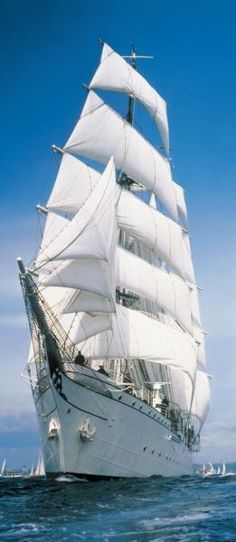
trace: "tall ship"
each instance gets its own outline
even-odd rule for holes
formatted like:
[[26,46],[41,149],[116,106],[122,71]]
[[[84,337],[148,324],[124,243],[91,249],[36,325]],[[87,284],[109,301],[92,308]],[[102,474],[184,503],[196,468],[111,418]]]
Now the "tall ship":
[[[197,285],[192,262],[184,189],[172,179],[166,102],[137,70],[137,54],[133,48],[130,57],[122,57],[103,42],[100,63],[89,85],[85,87],[86,99],[80,117],[64,147],[53,145],[53,151],[59,154],[59,169],[47,203],[36,206],[45,226],[36,259],[27,266],[18,258],[19,273],[31,334],[31,346],[26,366],[35,404],[41,436],[45,471],[48,476],[67,474],[94,479],[123,477],[176,476],[192,474],[192,453],[199,450],[201,429],[207,415],[209,399],[209,378],[206,371],[203,330],[200,317]],[[155,144],[137,129],[139,111],[146,115]]]

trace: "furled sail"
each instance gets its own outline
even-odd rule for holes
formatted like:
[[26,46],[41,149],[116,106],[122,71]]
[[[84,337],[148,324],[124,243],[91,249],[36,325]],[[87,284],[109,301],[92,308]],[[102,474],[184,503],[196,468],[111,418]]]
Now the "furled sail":
[[93,89],[95,88],[121,92],[129,94],[140,102],[148,111],[157,124],[165,150],[169,153],[169,135],[166,108],[166,102],[136,70],[106,44],[104,44],[102,52],[100,64],[91,81],[89,88]]
[[111,156],[114,156],[115,166],[134,180],[151,190],[155,193],[174,219],[178,220],[175,193],[169,162],[146,140],[127,122],[117,113],[113,109],[107,105],[91,90],[89,93],[79,120],[65,146],[64,151],[93,159],[106,164]]

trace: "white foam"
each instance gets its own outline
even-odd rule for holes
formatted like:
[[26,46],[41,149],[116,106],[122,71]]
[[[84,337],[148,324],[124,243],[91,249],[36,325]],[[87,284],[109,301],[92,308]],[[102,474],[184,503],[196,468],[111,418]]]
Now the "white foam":
[[87,482],[87,480],[86,479],[77,477],[73,475],[62,475],[58,477],[55,480],[58,482],[72,483],[75,482]]
[[207,513],[201,512],[194,514],[190,514],[180,515],[173,518],[167,517],[157,517],[153,519],[143,520],[139,523],[148,529],[149,530],[155,529],[154,528],[178,523],[192,523],[196,522],[201,521],[207,518],[210,515],[206,512]]

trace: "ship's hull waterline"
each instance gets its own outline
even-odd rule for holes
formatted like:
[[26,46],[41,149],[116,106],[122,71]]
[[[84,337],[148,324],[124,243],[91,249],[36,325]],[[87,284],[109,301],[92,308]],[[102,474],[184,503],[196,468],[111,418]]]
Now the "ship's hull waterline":
[[36,401],[36,408],[42,437],[45,471],[48,476],[56,476],[62,473],[91,478],[149,477],[154,475],[169,476],[192,475],[191,451],[170,429],[170,421],[155,409],[126,392],[113,389],[109,397],[81,385],[61,373],[61,386],[59,392],[51,380],[45,392],[41,393]]

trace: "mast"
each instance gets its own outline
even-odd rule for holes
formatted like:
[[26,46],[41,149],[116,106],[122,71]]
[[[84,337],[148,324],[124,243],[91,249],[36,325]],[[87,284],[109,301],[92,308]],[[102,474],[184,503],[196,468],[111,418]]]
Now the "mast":
[[[123,305],[126,306],[135,301],[139,300],[139,296],[133,297],[132,295],[128,294],[125,288],[121,290],[117,288],[116,293],[118,301]],[[129,95],[128,98],[128,111],[126,117],[127,122],[133,126],[134,114],[134,103],[135,101],[133,96]],[[133,183],[132,179],[129,179],[123,171],[120,181],[121,186],[125,186],[129,191]],[[131,62],[130,63],[132,67],[136,70],[136,49],[133,44],[131,47],[131,55],[127,57],[122,58],[129,58]],[[121,245],[125,247],[127,239],[127,232],[120,230],[119,240]]]
[[[137,67],[136,64],[136,60],[140,58],[146,58],[144,59],[153,58],[152,56],[142,55],[137,55],[137,49],[132,43],[131,50],[131,54],[129,55],[123,55],[122,58],[131,60],[130,61],[130,65],[135,71]],[[128,99],[128,110],[125,119],[131,126],[133,126],[134,118],[135,97],[131,94],[129,94]],[[123,171],[119,182],[123,186],[124,186],[129,190],[134,183],[135,185],[135,181],[124,173]]]
[[[135,100],[134,100],[133,96],[129,95],[128,100],[128,111],[126,117],[127,123],[128,121],[131,125],[133,124],[134,114],[134,104]],[[129,57],[131,60],[130,64],[136,71],[136,60],[137,56],[136,53],[137,49],[132,44],[131,51],[131,56]]]
[[[153,59],[153,56],[145,55],[137,55],[137,49],[133,44],[131,47],[131,55],[125,56],[127,55],[123,55],[122,58],[126,59],[130,59],[130,63],[132,67],[132,68],[136,70],[136,59]],[[127,123],[128,121],[131,125],[133,124],[134,114],[134,106],[135,100],[133,96],[129,94],[128,103],[128,112],[126,117]]]

